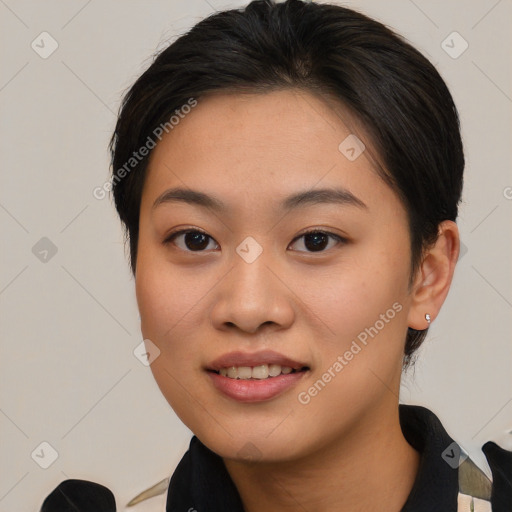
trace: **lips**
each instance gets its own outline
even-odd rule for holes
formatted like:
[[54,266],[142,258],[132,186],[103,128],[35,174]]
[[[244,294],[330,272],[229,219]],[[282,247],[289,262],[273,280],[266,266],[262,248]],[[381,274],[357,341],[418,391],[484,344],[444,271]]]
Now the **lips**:
[[[206,369],[214,387],[225,396],[239,402],[261,402],[271,400],[275,398],[294,387],[309,374],[310,369],[305,363],[292,359],[273,351],[263,351],[252,354],[239,352],[232,352],[224,355],[212,361]],[[252,372],[252,377],[248,374]]]
[[222,368],[237,367],[255,367],[263,365],[279,365],[282,367],[288,367],[298,371],[304,368],[309,368],[306,363],[294,360],[274,351],[262,351],[251,354],[238,351],[225,354],[216,359],[209,364],[206,369],[212,371],[219,372]]

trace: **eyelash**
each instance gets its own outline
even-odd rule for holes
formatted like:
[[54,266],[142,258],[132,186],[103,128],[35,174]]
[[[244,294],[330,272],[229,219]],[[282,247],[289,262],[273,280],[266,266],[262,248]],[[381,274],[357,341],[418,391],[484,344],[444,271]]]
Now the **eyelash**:
[[[339,243],[343,244],[347,243],[348,240],[334,233],[316,228],[312,228],[299,235],[294,239],[292,241],[290,245],[292,244],[301,238],[310,234],[321,234],[326,235],[330,238],[335,240]],[[211,240],[215,240],[204,231],[195,227],[194,229],[184,229],[171,233],[163,240],[163,244],[166,245],[170,244],[179,235],[191,233],[199,233],[204,235]],[[297,251],[300,252],[305,252],[309,254],[324,253],[331,249],[316,251]],[[190,253],[197,253],[206,252],[205,250],[193,251],[186,249],[181,249],[182,251]]]

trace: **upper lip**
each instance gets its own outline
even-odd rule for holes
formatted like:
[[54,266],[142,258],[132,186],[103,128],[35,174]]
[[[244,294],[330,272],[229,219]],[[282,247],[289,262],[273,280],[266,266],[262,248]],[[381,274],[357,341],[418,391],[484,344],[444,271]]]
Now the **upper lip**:
[[265,364],[273,364],[290,367],[297,370],[307,366],[306,364],[294,360],[274,351],[263,351],[252,353],[247,353],[239,351],[227,353],[217,358],[208,365],[206,369],[211,370],[218,371],[222,368],[234,367],[250,367],[259,366]]

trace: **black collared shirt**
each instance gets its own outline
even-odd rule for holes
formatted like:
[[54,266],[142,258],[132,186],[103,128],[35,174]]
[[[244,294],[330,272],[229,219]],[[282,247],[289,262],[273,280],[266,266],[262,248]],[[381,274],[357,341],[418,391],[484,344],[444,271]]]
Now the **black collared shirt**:
[[[401,512],[457,512],[457,498],[459,491],[458,467],[447,463],[443,454],[454,441],[446,432],[436,415],[424,407],[400,404],[399,409],[400,424],[406,439],[421,455],[417,477],[407,500]],[[222,458],[207,448],[194,436],[191,441],[189,449],[180,462],[171,479],[167,496],[166,512],[185,512],[192,510],[214,512],[245,512],[237,490],[227,471]],[[490,441],[483,448],[493,473],[492,512],[512,512],[512,452],[505,451]]]
[[[473,511],[512,512],[512,452],[504,450],[491,441],[482,447],[492,472],[492,483],[470,460],[459,457],[458,446],[447,433],[436,416],[426,408],[417,406],[399,405],[400,424],[406,440],[420,453],[420,463],[416,479],[406,502],[400,512],[469,512]],[[210,450],[194,436],[191,441],[189,449],[183,457],[174,472],[167,490],[166,503],[166,512],[245,512],[237,490],[228,473],[222,458]],[[105,486],[82,480],[65,480],[44,501],[40,512],[68,512],[73,511],[116,512],[115,496]],[[164,507],[163,500],[159,507]]]

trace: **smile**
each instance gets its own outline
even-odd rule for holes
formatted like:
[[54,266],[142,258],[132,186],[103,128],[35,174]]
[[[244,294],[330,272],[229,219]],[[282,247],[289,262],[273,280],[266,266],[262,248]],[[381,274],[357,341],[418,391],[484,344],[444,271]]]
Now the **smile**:
[[257,380],[261,380],[278,377],[280,375],[285,375],[302,371],[308,368],[306,367],[296,370],[288,366],[282,366],[278,364],[263,364],[254,367],[246,366],[233,366],[221,368],[217,373],[222,376],[232,379],[248,380],[252,379]]
[[[278,365],[260,365],[253,367],[224,367],[217,371],[213,370],[206,371],[214,388],[224,396],[238,402],[249,403],[254,403],[272,400],[285,392],[293,388],[304,378],[310,374],[310,369],[306,367],[295,369]],[[224,375],[225,372],[235,376]]]

